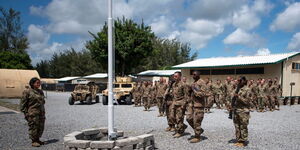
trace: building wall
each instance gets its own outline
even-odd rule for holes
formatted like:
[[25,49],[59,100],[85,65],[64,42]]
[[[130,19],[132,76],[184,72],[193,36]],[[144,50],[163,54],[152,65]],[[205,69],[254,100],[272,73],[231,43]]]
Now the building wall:
[[[206,68],[203,70],[212,69],[232,69],[247,68],[260,67],[264,67],[264,74],[247,74],[229,75],[200,75],[201,78],[204,79],[208,77],[214,81],[215,81],[218,79],[223,81],[227,78],[226,77],[230,76],[234,78],[238,78],[240,76],[246,76],[247,79],[253,79],[255,80],[259,78],[273,78],[278,77],[281,81],[281,65],[279,62],[279,64],[261,65],[250,66],[238,67],[233,67],[215,68]],[[190,74],[190,70],[192,69],[183,69],[182,71],[182,75],[186,77],[187,77],[187,82],[190,83],[193,81],[192,77]],[[199,69],[195,68],[191,70],[197,70]],[[201,70],[200,68],[199,70]],[[280,80],[279,82],[280,84]]]
[[300,96],[300,70],[293,70],[292,67],[292,63],[295,62],[300,63],[300,55],[293,57],[287,60],[283,63],[284,67],[283,72],[283,95],[286,96],[290,96],[291,88],[290,84],[291,82],[295,82],[295,86],[293,86],[292,92],[292,96]]
[[[160,80],[160,76],[138,76],[138,81],[153,81],[151,82],[159,81]],[[169,81],[169,77],[163,77],[166,81],[167,83]]]

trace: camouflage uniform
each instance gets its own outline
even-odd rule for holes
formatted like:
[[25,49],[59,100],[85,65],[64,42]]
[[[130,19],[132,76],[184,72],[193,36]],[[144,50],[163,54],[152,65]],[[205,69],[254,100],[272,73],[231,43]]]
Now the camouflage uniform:
[[172,91],[173,103],[174,107],[173,110],[176,116],[175,117],[176,129],[176,133],[183,134],[187,126],[184,123],[184,117],[186,105],[185,94],[184,83],[181,81],[177,81],[179,82],[175,82],[172,86]]
[[251,93],[249,88],[246,85],[240,89],[238,93],[238,95],[236,99],[236,103],[234,105],[234,113],[233,122],[234,122],[236,138],[239,143],[243,143],[247,141],[248,139],[248,127],[250,116],[250,101]]
[[228,111],[229,110],[231,109],[232,91],[233,93],[232,88],[232,84],[229,82],[230,83],[226,82],[223,84],[224,99],[225,98],[224,102]]
[[222,96],[222,86],[221,82],[220,84],[215,83],[217,84],[213,84],[213,93],[216,104],[218,109],[222,108],[223,107],[222,98],[221,100]]
[[206,93],[207,87],[206,89],[206,84],[203,80],[199,79],[199,80],[193,83],[192,83],[191,87],[192,91],[191,95],[191,99],[193,103],[193,114],[192,116],[193,120],[190,120],[189,123],[193,128],[194,129],[195,137],[196,138],[200,138],[200,136],[203,132],[204,131],[201,127],[202,121],[204,117],[205,99],[205,97],[207,97]]
[[276,87],[272,85],[270,86],[267,84],[265,87],[265,95],[267,103],[267,105],[270,111],[273,111],[275,107],[275,102],[274,95],[278,94],[276,92]]
[[141,84],[139,84],[137,90],[137,94],[136,95],[137,97],[136,101],[138,102],[136,102],[138,106],[141,106],[142,105],[142,101],[141,98],[142,100],[143,90],[143,85]]
[[156,99],[156,85],[151,85],[151,95],[150,93],[151,97],[151,103],[150,101],[151,105],[151,106],[155,106],[157,104]]
[[20,110],[23,112],[28,123],[29,129],[29,136],[32,141],[38,141],[39,139],[42,135],[44,130],[45,118],[45,110],[44,105],[45,103],[43,91],[39,89],[35,90],[35,89],[30,88],[23,91],[23,95],[20,101]]
[[259,85],[258,88],[258,101],[259,111],[262,111],[260,112],[264,111],[266,103],[265,105],[265,102],[266,95],[265,90],[265,86],[263,85]]
[[150,109],[151,105],[151,89],[150,85],[146,86],[143,86],[143,96],[142,97],[143,103],[145,110],[145,111]]
[[256,108],[254,109],[258,110],[258,93],[259,91],[258,86],[253,84],[254,85],[252,85],[248,88],[250,88],[250,91],[252,95],[251,100],[251,104],[253,105],[252,108]]
[[165,130],[170,131],[175,130],[175,115],[173,101],[172,94],[173,90],[171,85],[169,83],[168,87],[165,92],[164,96],[166,113],[168,125],[169,127]]
[[277,105],[277,109],[279,110],[280,104],[279,99],[281,96],[282,90],[281,85],[276,82],[275,84],[274,82],[274,84],[276,91],[275,95],[274,96],[275,101],[275,105]]
[[190,85],[186,84],[185,87],[185,97],[187,98],[185,98],[187,102],[185,116],[186,114],[186,120],[192,128],[194,128],[193,121],[193,113],[194,113],[193,109],[194,105],[193,107],[193,102],[191,98],[191,94],[192,90]]
[[208,112],[210,112],[210,110],[212,107],[214,103],[214,99],[213,90],[214,92],[213,86],[211,82],[208,82],[205,87],[206,91],[205,91],[207,96],[206,96],[205,100],[206,99],[205,105],[207,113]]
[[138,104],[138,88],[140,87],[136,86],[132,89],[132,91],[131,92],[133,97],[135,106],[138,106],[139,102]]
[[165,107],[164,109],[165,104],[164,100],[163,96],[164,98],[164,94],[167,88],[167,85],[162,83],[159,83],[157,86],[156,95],[157,105],[160,117],[161,116],[164,114],[165,110],[164,111]]

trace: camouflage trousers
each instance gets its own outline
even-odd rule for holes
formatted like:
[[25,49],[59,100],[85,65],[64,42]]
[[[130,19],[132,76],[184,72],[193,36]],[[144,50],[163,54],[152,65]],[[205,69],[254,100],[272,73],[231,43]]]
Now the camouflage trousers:
[[134,102],[135,106],[136,106],[140,105],[141,101],[140,103],[141,99],[141,96],[137,95],[135,95],[134,98]]
[[157,105],[159,113],[160,114],[164,114],[165,111],[164,108],[165,110],[164,106],[165,106],[163,97],[158,97],[156,98],[157,102]]
[[263,97],[258,97],[258,106],[260,110],[264,110],[265,108],[265,104],[266,106],[265,102],[265,98]]
[[174,108],[174,104],[173,106],[172,101],[167,101],[166,104],[166,114],[167,118],[168,126],[172,128],[175,128],[175,115],[173,110]]
[[250,112],[236,112],[234,113],[233,122],[234,122],[236,138],[238,142],[246,142],[248,139],[248,127],[250,116]]
[[253,98],[251,98],[251,103],[250,101],[251,108],[259,109],[258,108],[258,100],[257,96],[253,96]]
[[228,111],[231,110],[231,105],[232,97],[228,95],[227,95],[225,99],[225,104]]
[[202,107],[193,107],[193,113],[191,118],[193,118],[189,121],[188,121],[191,126],[193,127],[195,135],[195,137],[198,137],[199,138],[201,134],[202,134],[204,130],[201,127],[202,122],[204,117],[204,108]]
[[143,99],[142,97],[143,103],[145,110],[149,110],[151,106],[151,99],[148,97],[143,97]]
[[175,114],[175,121],[176,127],[175,125],[176,133],[178,133],[183,134],[187,126],[187,125],[184,124],[184,118],[185,110],[185,106],[183,105],[174,105],[173,109],[174,113],[172,114]]
[[[279,98],[279,96],[274,96],[275,102],[275,104],[279,110],[280,105]],[[299,102],[299,101],[298,100],[298,102]]]
[[216,101],[217,108],[219,108],[219,109],[223,107],[222,98],[221,100],[222,96],[220,94],[216,94],[215,96],[214,94],[215,103]]
[[193,107],[193,102],[188,102],[186,109],[186,114],[185,112],[186,118],[186,120],[193,129],[194,129],[193,117],[194,113],[193,109],[194,105]]
[[275,98],[272,96],[267,96],[266,100],[267,98],[267,103],[268,107],[270,110],[274,110],[275,108]]
[[32,141],[38,140],[42,135],[44,130],[45,118],[45,112],[42,112],[38,114],[34,113],[29,113],[27,119],[28,124],[29,128],[29,136]]

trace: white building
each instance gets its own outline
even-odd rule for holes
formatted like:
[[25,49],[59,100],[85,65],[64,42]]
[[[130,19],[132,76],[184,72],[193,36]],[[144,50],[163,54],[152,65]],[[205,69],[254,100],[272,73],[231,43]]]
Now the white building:
[[140,81],[145,80],[154,82],[155,81],[159,81],[160,77],[162,77],[167,80],[165,81],[168,82],[170,76],[174,74],[174,73],[178,71],[180,72],[180,70],[146,70],[148,71],[141,72],[137,74],[139,82]]
[[182,75],[187,77],[187,82],[192,82],[192,78],[191,74],[193,70],[199,70],[201,74],[201,78],[206,78],[208,77],[213,80],[219,79],[224,80],[227,76],[231,76],[237,78],[240,76],[245,76],[249,79],[268,78],[272,78],[278,77],[280,83],[283,89],[283,96],[290,96],[291,92],[291,88],[290,83],[296,83],[292,88],[292,96],[300,96],[300,52],[293,52],[291,53],[275,54],[259,56],[250,56],[228,57],[206,58],[199,59],[189,62],[173,66],[173,68],[177,69],[181,69]]

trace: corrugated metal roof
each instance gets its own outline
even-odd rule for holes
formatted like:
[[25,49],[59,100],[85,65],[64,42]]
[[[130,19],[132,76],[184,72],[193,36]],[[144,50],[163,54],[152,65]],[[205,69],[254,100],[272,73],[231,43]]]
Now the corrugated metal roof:
[[108,77],[107,73],[98,73],[94,74],[82,77],[82,78],[87,79],[92,79],[103,78],[107,78]]
[[239,66],[248,65],[254,65],[267,64],[271,64],[278,63],[284,60],[289,58],[300,54],[300,52],[293,52],[289,53],[275,54],[265,55],[247,56],[227,57],[223,57],[207,58],[199,59],[189,62],[181,64],[172,67],[177,69],[184,68],[200,68],[219,67]]
[[173,74],[177,71],[181,71],[179,70],[146,70],[148,71],[141,72],[136,75],[139,76],[169,76]]
[[68,81],[73,80],[78,78],[80,77],[65,77],[58,79],[54,79],[57,81]]

